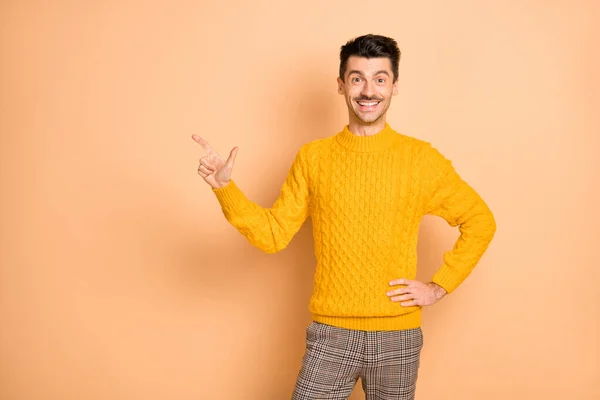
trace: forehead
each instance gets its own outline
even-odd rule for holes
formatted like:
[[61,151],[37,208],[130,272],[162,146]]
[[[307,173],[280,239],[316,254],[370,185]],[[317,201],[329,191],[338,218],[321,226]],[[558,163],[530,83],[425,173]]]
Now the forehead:
[[376,73],[380,71],[387,71],[391,77],[392,73],[391,66],[391,62],[389,58],[385,57],[377,58],[369,58],[354,56],[348,57],[346,68],[346,72],[347,76],[351,71],[358,71],[366,75],[371,75]]

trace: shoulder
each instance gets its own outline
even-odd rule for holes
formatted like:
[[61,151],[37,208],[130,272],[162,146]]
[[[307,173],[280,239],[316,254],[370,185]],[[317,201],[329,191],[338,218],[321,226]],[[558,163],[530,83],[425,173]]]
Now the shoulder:
[[398,147],[410,152],[415,158],[420,159],[425,158],[436,157],[441,156],[441,153],[436,146],[434,146],[431,142],[412,136],[402,133],[396,131],[397,137],[395,144]]
[[329,147],[332,143],[335,137],[336,136],[330,136],[328,137],[327,137],[315,139],[304,144],[302,147],[307,149],[308,150],[316,151],[320,148]]
[[409,153],[414,167],[426,173],[432,172],[434,173],[438,173],[449,170],[453,168],[452,162],[448,159],[436,145],[430,141],[400,133],[398,133],[397,145]]
[[333,143],[334,137],[330,135],[330,137],[315,139],[302,145],[299,151],[303,157],[309,160],[314,160],[322,156],[327,153]]

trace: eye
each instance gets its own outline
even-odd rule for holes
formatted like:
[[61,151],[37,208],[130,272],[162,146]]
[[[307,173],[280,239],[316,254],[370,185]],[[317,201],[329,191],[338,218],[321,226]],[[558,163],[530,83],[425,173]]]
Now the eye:
[[377,84],[378,83],[382,84],[385,83],[385,78],[378,78],[377,80]]
[[361,78],[359,77],[353,77],[351,80],[352,83],[359,83],[361,80]]

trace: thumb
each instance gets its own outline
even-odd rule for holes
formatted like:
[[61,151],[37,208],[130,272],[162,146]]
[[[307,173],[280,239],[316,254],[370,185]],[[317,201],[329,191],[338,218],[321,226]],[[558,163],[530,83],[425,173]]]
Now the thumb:
[[232,169],[234,164],[237,153],[239,149],[238,147],[234,147],[231,151],[229,156],[226,162],[227,166],[231,169]]

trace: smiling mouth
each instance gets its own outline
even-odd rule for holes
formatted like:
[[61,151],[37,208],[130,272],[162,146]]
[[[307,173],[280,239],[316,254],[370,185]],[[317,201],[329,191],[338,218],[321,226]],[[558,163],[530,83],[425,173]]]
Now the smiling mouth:
[[366,111],[374,110],[379,104],[382,100],[357,100],[356,102],[361,110]]
[[358,104],[362,106],[368,106],[366,107],[374,106],[380,103],[378,102],[380,101],[357,101]]

